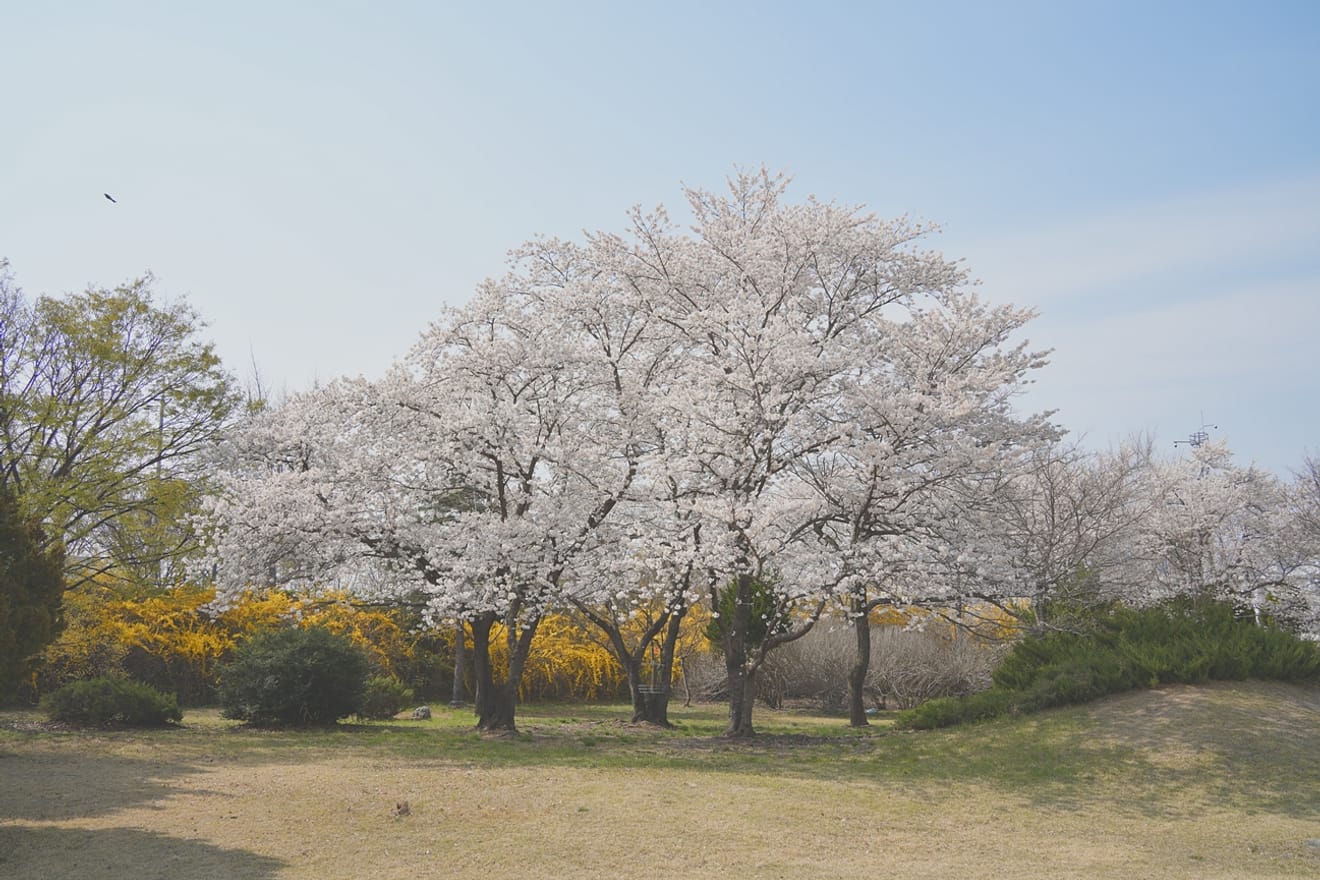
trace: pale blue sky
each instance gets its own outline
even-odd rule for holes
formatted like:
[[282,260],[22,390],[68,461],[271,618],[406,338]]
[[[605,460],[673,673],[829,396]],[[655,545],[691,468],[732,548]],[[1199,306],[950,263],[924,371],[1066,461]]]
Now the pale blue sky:
[[421,3],[0,3],[0,252],[27,293],[62,293],[155,272],[160,293],[189,298],[233,371],[242,377],[254,357],[267,384],[295,391],[341,374],[380,375],[445,304],[462,303],[482,278],[503,272],[505,251],[537,233],[576,236],[584,229],[622,229],[629,205],[681,205],[680,183],[717,186],[736,164],[789,171],[796,191],[941,223],[934,247],[966,259],[988,299],[1038,307],[1029,338],[1056,353],[1023,406],[1058,409],[1058,421],[1097,445],[1144,430],[1169,447],[1207,420],[1246,459],[1284,472],[1320,446],[1320,3]]

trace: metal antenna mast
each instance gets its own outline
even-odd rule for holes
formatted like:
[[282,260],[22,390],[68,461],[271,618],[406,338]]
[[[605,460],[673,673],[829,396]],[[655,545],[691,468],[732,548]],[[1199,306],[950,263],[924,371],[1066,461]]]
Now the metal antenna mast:
[[1205,423],[1204,418],[1204,414],[1202,411],[1201,416],[1201,426],[1199,430],[1190,434],[1187,440],[1174,441],[1174,447],[1186,445],[1194,449],[1198,448],[1206,442],[1209,438],[1208,429],[1217,430],[1219,426]]

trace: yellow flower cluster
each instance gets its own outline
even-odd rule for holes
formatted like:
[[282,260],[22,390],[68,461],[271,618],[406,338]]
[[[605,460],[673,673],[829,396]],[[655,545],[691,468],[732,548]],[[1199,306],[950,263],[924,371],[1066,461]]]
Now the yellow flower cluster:
[[431,662],[433,654],[450,652],[441,635],[415,632],[405,614],[397,610],[364,607],[350,603],[347,596],[336,594],[309,596],[277,591],[249,592],[217,615],[210,612],[216,594],[212,589],[185,584],[166,590],[143,592],[98,579],[68,592],[64,597],[65,631],[46,651],[45,661],[30,684],[35,696],[71,680],[123,672],[162,689],[177,692],[185,702],[206,702],[214,692],[216,666],[245,635],[286,625],[321,626],[346,635],[366,650],[378,674],[401,678],[416,675],[418,663]]
[[[177,695],[184,703],[201,704],[213,699],[218,665],[241,640],[255,632],[282,626],[321,626],[346,636],[366,650],[376,674],[397,678],[424,696],[445,699],[451,694],[454,628],[426,629],[419,619],[399,609],[367,606],[336,593],[310,595],[274,590],[248,592],[217,611],[214,590],[185,583],[166,590],[143,591],[108,579],[93,581],[65,594],[66,629],[46,651],[45,661],[27,687],[34,698],[71,680],[120,672]],[[594,700],[627,698],[626,674],[592,627],[571,614],[548,614],[540,623],[519,690],[523,700]],[[708,616],[697,610],[690,612],[677,653],[680,659],[709,649],[701,633]],[[492,662],[507,670],[507,649],[503,631],[492,633]],[[647,620],[641,615],[624,627],[629,643],[635,643]]]

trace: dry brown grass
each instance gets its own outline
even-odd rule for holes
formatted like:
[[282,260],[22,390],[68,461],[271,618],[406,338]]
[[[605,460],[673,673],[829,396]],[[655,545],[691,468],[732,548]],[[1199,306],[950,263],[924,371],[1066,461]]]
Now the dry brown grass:
[[[535,735],[490,743],[453,727],[405,723],[337,733],[277,734],[235,730],[207,715],[180,731],[84,734],[24,731],[13,713],[0,737],[0,877],[136,880],[469,877],[583,878],[729,876],[760,878],[940,877],[1241,878],[1320,876],[1320,851],[1306,842],[1320,837],[1320,691],[1279,685],[1238,685],[1131,694],[1088,707],[960,731],[842,738],[836,743],[783,738],[752,748],[732,747],[701,736],[671,736],[604,722],[526,721]],[[784,733],[829,732],[841,722],[785,718]]]

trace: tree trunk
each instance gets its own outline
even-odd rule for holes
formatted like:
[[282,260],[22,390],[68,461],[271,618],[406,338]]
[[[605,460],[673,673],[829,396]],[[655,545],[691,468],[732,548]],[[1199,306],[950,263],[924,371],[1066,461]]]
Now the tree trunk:
[[454,666],[451,705],[456,707],[462,705],[466,699],[465,675],[466,657],[466,648],[465,643],[466,637],[464,624],[460,620],[455,629],[455,643],[453,655]]
[[669,728],[667,713],[669,698],[669,678],[672,667],[672,653],[669,670],[665,667],[663,661],[651,677],[643,676],[642,669],[648,645],[644,643],[637,648],[635,652],[616,656],[626,672],[633,709],[632,723],[648,723]]
[[493,684],[483,693],[479,688],[476,700],[477,728],[482,731],[501,732],[516,732],[515,716],[516,692],[507,681]]
[[657,684],[662,688],[661,692],[653,694],[647,704],[647,722],[665,727],[671,727],[667,714],[672,691],[673,674],[677,644],[682,632],[682,623],[689,609],[685,603],[671,612],[666,624],[665,634],[661,644]]
[[629,689],[633,710],[632,722],[645,721],[645,690],[647,683],[643,681],[641,670],[641,657],[633,654],[629,654],[617,658],[624,669]]
[[854,663],[848,676],[849,686],[849,724],[854,727],[862,727],[870,725],[865,712],[864,689],[869,669],[871,650],[871,639],[869,616],[866,612],[864,603],[854,596],[850,600],[850,611],[852,616],[856,639],[856,651]]
[[630,687],[633,698],[634,714],[633,723],[643,722],[665,727],[671,727],[667,714],[672,692],[673,671],[677,644],[681,634],[683,620],[689,608],[684,604],[669,613],[663,638],[661,642],[658,667],[653,681],[641,682],[640,665],[647,646],[643,645],[636,659],[638,687],[634,687],[630,671]]
[[744,573],[737,576],[733,618],[725,636],[725,657],[730,711],[728,725],[723,736],[730,738],[749,738],[755,735],[752,723],[752,712],[756,696],[755,675],[748,662],[748,649],[747,640],[751,615],[752,575]]
[[736,669],[730,664],[726,664],[729,678],[728,685],[730,709],[728,726],[723,735],[727,738],[750,738],[755,736],[752,720],[752,713],[756,697],[755,673],[741,666]]
[[667,717],[667,712],[670,695],[667,688],[658,686],[642,685],[632,692],[633,709],[632,723],[646,723],[664,727],[671,727]]
[[473,620],[471,624],[474,642],[472,659],[476,691],[474,699],[478,731],[516,731],[515,718],[516,688],[508,681],[496,683],[490,658],[490,632],[496,620],[495,614],[486,613]]

